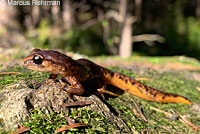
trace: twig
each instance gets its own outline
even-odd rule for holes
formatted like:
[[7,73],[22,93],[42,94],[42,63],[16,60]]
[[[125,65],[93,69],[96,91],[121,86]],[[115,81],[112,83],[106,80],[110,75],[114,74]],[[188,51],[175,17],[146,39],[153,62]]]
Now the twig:
[[134,114],[138,116],[139,118],[140,115],[134,107],[132,110]]
[[113,18],[118,22],[122,22],[123,20],[122,16],[116,11],[112,10],[110,12],[109,10],[106,14],[106,17],[109,18]]
[[71,107],[80,106],[84,106],[89,105],[93,103],[92,101],[79,101],[79,102],[65,103],[62,105],[65,107]]
[[199,131],[198,130],[198,127],[193,124],[183,116],[182,115],[178,116],[172,114],[162,110],[152,107],[150,107],[150,109],[155,111],[163,113],[167,116],[171,118],[177,117],[176,118],[183,123],[192,127],[195,132]]
[[198,127],[193,124],[183,116],[181,115],[180,114],[180,119],[179,120],[184,123],[185,123],[193,128],[193,129],[196,133],[198,131]]
[[90,27],[98,23],[99,22],[101,22],[99,20],[95,19],[90,19],[90,20],[83,24],[81,28],[84,30],[89,28]]
[[140,35],[136,35],[132,36],[132,41],[134,42],[149,41],[157,41],[161,43],[164,43],[165,42],[165,38],[157,34],[142,34]]
[[55,133],[57,133],[68,130],[72,128],[81,127],[87,127],[88,125],[87,124],[79,123],[73,123],[73,124],[62,127],[56,130],[55,129]]
[[5,74],[22,74],[19,72],[0,72],[0,75]]
[[21,134],[22,133],[30,130],[30,128],[20,125],[17,126],[17,131],[15,131],[8,134]]
[[134,100],[132,100],[137,109],[137,110],[144,121],[148,122],[148,121],[140,109],[137,104]]
[[158,112],[164,113],[165,115],[171,118],[173,115],[174,117],[174,115],[163,110],[158,109],[150,106],[150,109],[155,111]]
[[[157,34],[142,34],[140,35],[136,35],[132,36],[132,42],[143,42],[141,41],[148,42],[155,42],[156,41],[160,43],[164,43],[165,42],[165,38]],[[120,38],[118,36],[114,36],[113,40],[115,41],[113,42],[119,43],[120,42]]]

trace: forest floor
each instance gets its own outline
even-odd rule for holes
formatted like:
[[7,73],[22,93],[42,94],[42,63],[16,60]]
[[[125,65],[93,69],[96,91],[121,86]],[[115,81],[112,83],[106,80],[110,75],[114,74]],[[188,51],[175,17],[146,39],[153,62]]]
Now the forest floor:
[[[110,57],[102,56],[100,57],[94,57],[88,58],[93,61],[114,71],[120,72],[126,75],[137,79],[141,82],[157,89],[167,92],[175,93],[186,97],[194,103],[191,105],[168,103],[164,104],[153,102],[138,98],[127,93],[113,98],[109,98],[105,101],[116,111],[118,117],[122,119],[129,128],[129,131],[121,130],[112,125],[112,122],[105,118],[105,116],[101,113],[96,113],[87,109],[74,111],[67,116],[79,122],[87,124],[91,127],[85,128],[74,128],[67,131],[69,133],[115,133],[113,132],[123,133],[185,133],[189,134],[200,133],[200,130],[197,130],[200,126],[200,62],[192,58],[182,56],[166,57],[146,57],[136,56],[126,59],[122,59],[118,57]],[[34,80],[40,82],[48,78],[48,73],[38,72],[26,69],[23,65],[23,60],[19,58],[17,59],[13,58],[12,61],[6,61],[4,57],[0,55],[1,62],[0,71],[3,72],[20,72],[20,74],[0,74],[0,91],[6,86],[20,80],[24,80],[28,82]],[[22,123],[31,129],[31,133],[52,133],[61,126],[67,124],[66,121],[60,120],[61,114],[52,112],[50,115],[43,114],[40,110],[37,109],[32,111],[29,121]],[[9,133],[7,132],[3,132],[3,128],[0,128],[0,133]],[[136,103],[137,107],[133,104]],[[137,112],[141,110],[141,113]]]

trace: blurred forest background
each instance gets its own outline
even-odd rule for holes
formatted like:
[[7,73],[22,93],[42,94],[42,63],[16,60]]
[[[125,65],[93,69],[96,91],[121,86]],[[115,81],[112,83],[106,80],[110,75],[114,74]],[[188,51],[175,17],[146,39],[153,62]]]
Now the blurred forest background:
[[18,42],[20,36],[21,37],[37,48],[60,49],[67,51],[72,51],[91,56],[102,55],[119,55],[122,57],[128,57],[133,54],[142,55],[148,55],[153,56],[157,55],[161,56],[180,55],[184,55],[200,59],[200,0],[61,0],[61,5],[53,6],[42,6],[38,5],[30,6],[10,6],[6,4],[0,4],[0,47],[8,48],[17,46],[24,43]]

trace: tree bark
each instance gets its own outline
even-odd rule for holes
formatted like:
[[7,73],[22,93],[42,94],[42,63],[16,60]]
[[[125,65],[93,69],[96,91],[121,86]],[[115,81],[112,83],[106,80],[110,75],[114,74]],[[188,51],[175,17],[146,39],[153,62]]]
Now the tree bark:
[[126,58],[131,56],[132,52],[132,28],[131,26],[132,22],[132,18],[127,16],[127,0],[120,0],[119,12],[121,17],[122,17],[122,21],[120,25],[121,27],[121,40],[119,49],[119,53],[120,57]]
[[41,19],[40,16],[41,13],[40,8],[38,5],[34,5],[32,8],[32,13],[31,11],[33,21],[33,25],[34,27],[39,24]]
[[67,30],[71,28],[72,27],[73,19],[72,10],[71,5],[71,1],[70,0],[66,0],[64,1],[63,2],[63,7],[64,11],[63,12],[63,16],[64,28]]
[[120,57],[126,58],[131,56],[132,52],[132,25],[131,27],[132,23],[130,20],[130,18],[126,18],[125,21],[125,22],[122,28],[121,39],[119,50],[119,53]]

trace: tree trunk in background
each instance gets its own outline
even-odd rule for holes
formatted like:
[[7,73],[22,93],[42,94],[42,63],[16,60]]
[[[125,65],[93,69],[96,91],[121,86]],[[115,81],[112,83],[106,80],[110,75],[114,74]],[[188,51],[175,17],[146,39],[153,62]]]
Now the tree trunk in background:
[[54,7],[53,5],[51,9],[52,17],[53,19],[56,24],[60,24],[61,20],[59,15],[60,13],[60,6],[58,5],[54,5]]
[[[30,30],[34,29],[34,22],[36,19],[36,17],[35,19],[36,15],[40,15],[41,14],[37,13],[37,7],[36,9],[34,5],[33,7],[31,6],[25,6],[21,8],[23,10],[20,10],[20,7],[17,8],[21,11],[20,13],[22,17],[22,13],[24,18],[23,21],[22,20],[23,24],[24,29]],[[25,13],[27,12],[31,13],[29,14]]]
[[197,18],[200,18],[200,0],[197,0],[196,10],[196,14]]
[[32,13],[31,11],[33,24],[34,27],[39,24],[39,23],[41,19],[40,17],[42,17],[40,15],[41,13],[39,5],[36,5],[32,6]]
[[131,23],[129,18],[126,18],[125,22],[122,28],[121,39],[119,51],[120,57],[126,58],[131,56],[132,52],[132,25],[131,27],[132,23],[132,21]]
[[64,28],[67,30],[71,28],[72,27],[73,19],[72,10],[71,5],[71,1],[70,0],[67,0],[63,1],[63,16]]
[[126,58],[130,56],[131,56],[132,52],[132,29],[131,24],[132,24],[131,20],[127,15],[127,0],[120,0],[119,11],[121,18],[122,16],[121,29],[121,40],[119,49],[119,53],[120,57]]
[[5,29],[14,30],[19,30],[19,25],[18,21],[15,20],[19,19],[16,17],[18,17],[17,10],[15,7],[16,6],[9,6],[5,3],[6,4],[0,4],[0,16],[1,14],[0,21],[0,31],[5,28]]
[[122,23],[121,21],[122,25],[124,23],[127,16],[127,0],[120,0],[119,9],[119,13],[122,18]]
[[140,21],[141,20],[141,16],[142,8],[141,9],[142,5],[142,0],[135,0],[135,12],[137,19],[137,21]]
[[18,20],[18,13],[19,13],[16,7],[14,6],[9,6],[6,4],[1,4],[0,2],[0,16],[1,14],[0,21],[0,47],[7,48],[9,48],[13,46],[13,44],[15,45],[17,41],[16,41],[17,39],[15,37],[16,33],[20,31],[20,24]]

